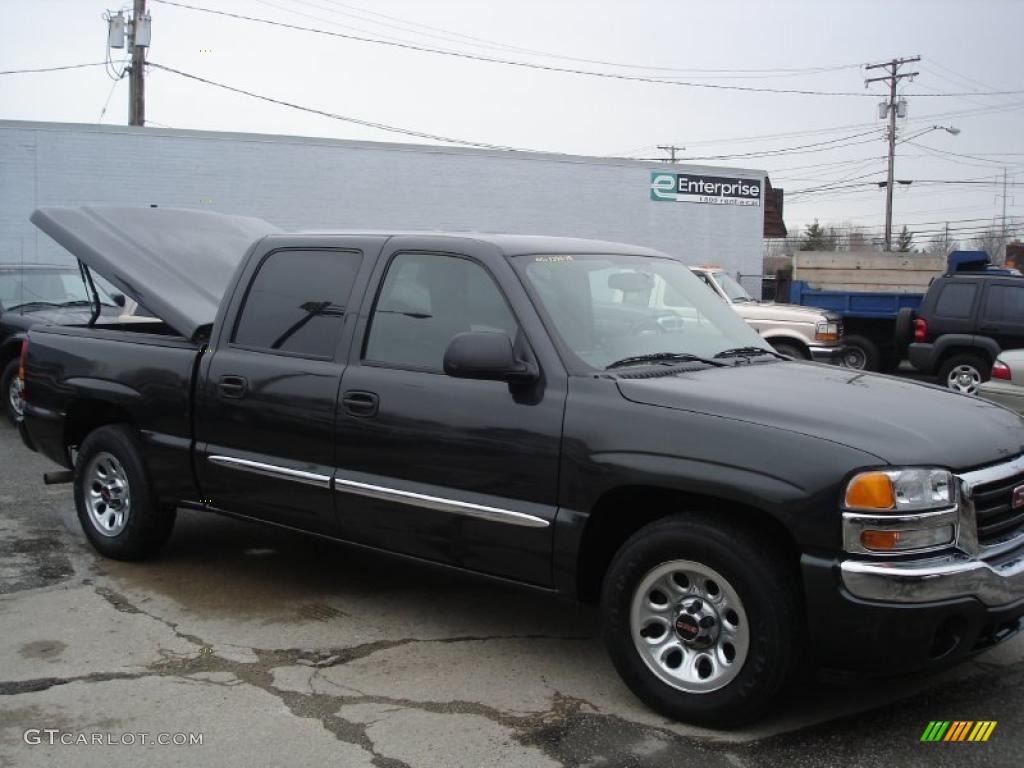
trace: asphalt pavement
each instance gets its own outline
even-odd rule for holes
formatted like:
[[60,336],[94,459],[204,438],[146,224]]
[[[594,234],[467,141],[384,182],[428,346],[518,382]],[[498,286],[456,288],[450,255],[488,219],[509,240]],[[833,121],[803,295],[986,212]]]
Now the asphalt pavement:
[[[22,446],[15,432],[4,423],[0,438],[0,766],[376,766],[380,768],[474,766],[913,766],[1024,765],[1024,637],[1019,637],[937,677],[837,684],[807,680],[794,688],[768,719],[741,731],[715,732],[668,721],[644,707],[619,681],[597,637],[597,609],[563,602],[550,596],[198,512],[181,511],[172,541],[158,559],[132,564],[101,559],[80,533],[69,485],[44,486],[41,473],[55,466]],[[921,743],[921,734],[933,720],[994,720],[998,723],[987,743]]]

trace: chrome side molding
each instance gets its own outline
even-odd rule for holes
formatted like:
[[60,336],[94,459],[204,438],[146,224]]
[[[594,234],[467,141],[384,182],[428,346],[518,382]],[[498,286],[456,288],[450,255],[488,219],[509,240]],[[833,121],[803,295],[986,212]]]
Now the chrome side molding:
[[319,474],[249,460],[219,455],[210,455],[207,460],[212,463],[234,469],[315,486],[327,489],[331,488],[331,476]]
[[336,474],[334,480],[336,491],[414,506],[502,523],[520,526],[541,528],[549,526],[549,521],[536,516],[510,510],[459,501],[344,479]]
[[326,489],[332,488],[337,491],[412,506],[506,524],[535,528],[545,528],[550,525],[549,521],[540,517],[521,512],[408,491],[342,478],[336,470],[334,477],[308,472],[250,460],[220,455],[209,455],[208,462],[233,469],[306,484]]

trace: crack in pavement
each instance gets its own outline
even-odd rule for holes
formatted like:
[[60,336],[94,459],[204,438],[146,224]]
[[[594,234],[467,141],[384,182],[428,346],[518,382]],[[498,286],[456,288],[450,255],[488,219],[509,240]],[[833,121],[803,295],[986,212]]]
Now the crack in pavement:
[[[505,711],[484,703],[464,700],[425,701],[368,693],[343,686],[322,676],[325,670],[366,658],[383,651],[417,643],[462,643],[504,640],[590,640],[590,636],[562,636],[538,634],[463,636],[433,639],[413,638],[374,641],[346,647],[247,649],[256,660],[239,660],[200,651],[211,646],[198,636],[180,630],[178,624],[140,608],[127,597],[109,586],[96,586],[95,592],[121,613],[142,615],[167,627],[177,636],[197,646],[195,654],[162,652],[162,658],[137,671],[105,672],[64,678],[54,677],[0,683],[0,695],[32,694],[58,685],[165,677],[192,684],[230,686],[249,684],[282,702],[293,716],[312,719],[339,741],[365,749],[376,768],[411,768],[406,762],[386,755],[370,736],[369,730],[378,720],[353,721],[338,714],[345,706],[366,705],[438,714],[481,717],[506,729],[518,744],[537,749],[567,768],[599,764],[620,766],[675,765],[680,754],[699,755],[707,766],[735,766],[749,759],[758,763],[765,750],[777,750],[780,757],[813,741],[841,750],[847,735],[862,728],[865,722],[877,723],[909,703],[901,700],[873,710],[839,717],[830,722],[741,744],[717,742],[696,736],[681,735],[667,727],[637,723],[614,713],[603,713],[589,701],[567,695],[552,687],[552,705],[544,711],[522,714]],[[309,691],[283,689],[274,684],[274,669],[301,665],[310,669]],[[979,674],[946,687],[942,697],[957,701],[972,700],[979,679],[991,677],[983,666]],[[1007,686],[1016,687],[1021,676],[998,667]],[[338,693],[318,691],[313,684],[317,679],[331,686]],[[226,680],[204,678],[211,673],[227,674]]]

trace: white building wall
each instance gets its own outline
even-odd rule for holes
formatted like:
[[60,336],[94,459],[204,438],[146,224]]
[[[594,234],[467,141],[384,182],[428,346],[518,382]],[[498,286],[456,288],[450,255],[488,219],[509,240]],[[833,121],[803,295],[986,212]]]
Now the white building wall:
[[[594,158],[291,137],[127,127],[0,121],[0,261],[66,262],[70,257],[27,221],[33,208],[48,205],[158,205],[162,207],[192,207],[260,217],[287,229],[407,229],[452,230],[579,236],[633,243],[657,248],[693,264],[716,263],[734,273],[760,273],[764,207],[653,201],[649,192],[651,171],[675,170],[664,164]],[[763,171],[686,166],[685,171],[752,179],[763,185]]]

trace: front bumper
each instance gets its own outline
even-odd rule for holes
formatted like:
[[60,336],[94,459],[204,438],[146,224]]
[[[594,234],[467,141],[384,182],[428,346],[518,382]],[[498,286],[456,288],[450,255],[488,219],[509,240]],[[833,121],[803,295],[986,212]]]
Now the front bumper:
[[[895,556],[848,554],[839,559],[803,555],[802,566],[812,646],[823,666],[872,674],[911,672],[950,664],[1002,641],[1024,628],[1024,532],[1019,523],[997,534],[993,522],[1017,508],[992,513],[993,494],[1009,494],[1024,481],[1024,456],[1001,464],[957,475],[957,506],[917,517],[923,528],[931,523],[955,526],[955,545],[923,554]],[[858,552],[848,534],[844,546],[849,551]],[[984,522],[979,526],[976,502],[984,512]],[[858,529],[847,525],[844,515],[844,534]]]
[[840,575],[843,586],[850,594],[861,599],[900,603],[918,603],[954,599],[968,596],[975,598],[987,607],[998,607],[1024,600],[1024,542],[1015,549],[989,562],[958,553],[931,558],[906,561],[874,562],[847,560],[840,563]]
[[833,346],[809,346],[809,350],[812,360],[816,362],[822,362],[834,364],[839,364],[845,351],[845,347],[841,345]]

